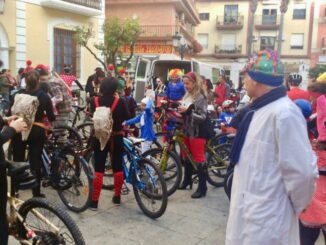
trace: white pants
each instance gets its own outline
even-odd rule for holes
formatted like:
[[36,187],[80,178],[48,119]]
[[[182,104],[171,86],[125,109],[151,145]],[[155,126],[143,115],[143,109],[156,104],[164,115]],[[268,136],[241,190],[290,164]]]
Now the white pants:
[[145,141],[141,143],[141,149],[142,153],[146,152],[147,150],[151,149],[152,141]]

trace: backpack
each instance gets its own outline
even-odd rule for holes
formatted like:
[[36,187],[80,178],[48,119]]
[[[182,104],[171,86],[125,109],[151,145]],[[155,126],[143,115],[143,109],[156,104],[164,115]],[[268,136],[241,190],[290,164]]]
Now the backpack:
[[100,142],[100,147],[102,151],[103,151],[110,138],[112,133],[113,123],[112,113],[113,113],[120,99],[116,98],[115,98],[111,107],[111,108],[99,105],[99,97],[94,97],[94,102],[96,110],[95,111],[93,115],[93,120],[94,126],[95,136]]
[[27,140],[34,122],[36,113],[39,105],[39,101],[37,97],[35,96],[30,95],[21,93],[22,94],[19,93],[15,95],[14,99],[14,103],[12,107],[11,108],[11,113],[12,115],[16,115],[23,118],[27,125],[28,130],[23,132],[22,133],[22,140],[25,141]]

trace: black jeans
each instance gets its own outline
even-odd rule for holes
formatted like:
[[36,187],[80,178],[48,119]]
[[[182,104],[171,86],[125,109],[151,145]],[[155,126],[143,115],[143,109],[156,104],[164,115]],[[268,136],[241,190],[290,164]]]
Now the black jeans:
[[[315,245],[315,243],[317,240],[320,234],[321,228],[312,228],[304,226],[300,221],[300,241],[301,245]],[[323,230],[322,232],[324,236],[324,239],[326,245],[326,232]]]
[[29,147],[29,160],[31,169],[35,175],[38,182],[40,182],[41,178],[41,157],[46,138],[45,134],[45,130],[37,126],[33,126],[27,141],[22,141],[22,137],[21,134],[17,134],[13,137],[12,141],[13,159],[15,161],[25,161],[26,159],[25,160],[26,145],[30,146]]
[[7,182],[6,167],[4,163],[0,163],[0,244],[3,245],[7,245],[8,243],[8,226],[6,213],[7,199]]

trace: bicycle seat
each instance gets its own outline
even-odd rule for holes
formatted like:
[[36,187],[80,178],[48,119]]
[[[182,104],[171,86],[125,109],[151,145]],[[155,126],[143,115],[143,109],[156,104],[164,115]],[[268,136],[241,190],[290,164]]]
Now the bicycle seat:
[[24,172],[30,168],[30,164],[27,162],[17,162],[9,161],[7,160],[6,162],[8,171],[7,174],[7,175],[11,177],[14,176],[18,175]]
[[86,105],[82,106],[76,105],[72,105],[72,107],[78,109],[76,110],[83,111],[86,107]]
[[136,145],[145,141],[145,139],[132,137],[128,137],[128,139],[133,143],[131,144]]

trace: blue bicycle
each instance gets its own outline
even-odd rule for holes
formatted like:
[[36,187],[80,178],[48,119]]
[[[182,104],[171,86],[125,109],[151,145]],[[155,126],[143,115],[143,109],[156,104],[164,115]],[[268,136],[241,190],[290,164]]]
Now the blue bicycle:
[[168,196],[166,183],[163,175],[158,168],[157,165],[148,159],[140,156],[135,146],[140,143],[141,139],[133,140],[124,137],[124,141],[125,153],[123,159],[123,169],[125,177],[125,181],[133,186],[133,190],[135,198],[139,206],[144,213],[150,218],[155,219],[163,215],[166,209],[168,201]]
[[[142,157],[136,147],[143,139],[129,138],[125,138],[123,139],[125,151],[123,155],[123,170],[125,178],[125,182],[132,185],[135,198],[139,206],[144,213],[144,214],[153,219],[158,218],[163,215],[167,207],[168,197],[167,186],[163,175],[155,164],[147,158]],[[106,160],[104,178],[104,182],[106,186],[104,189],[112,190],[114,188],[113,181],[113,175],[111,165],[110,154]],[[89,143],[85,151],[85,159],[92,162],[94,164],[93,152]],[[129,189],[126,187],[123,193],[125,194],[129,193]]]

